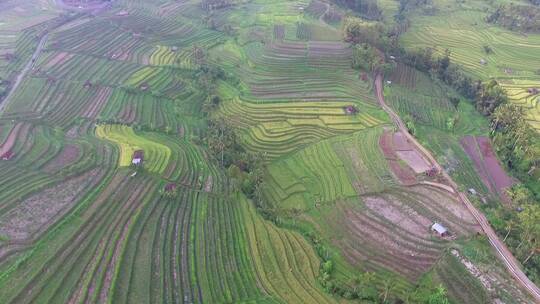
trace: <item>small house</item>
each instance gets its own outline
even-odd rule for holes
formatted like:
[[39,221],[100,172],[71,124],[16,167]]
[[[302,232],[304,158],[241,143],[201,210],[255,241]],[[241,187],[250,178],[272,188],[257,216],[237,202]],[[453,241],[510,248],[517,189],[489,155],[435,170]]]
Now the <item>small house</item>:
[[438,169],[434,166],[431,167],[427,170],[425,171],[425,175],[429,177],[435,177],[438,173]]
[[437,233],[440,237],[444,237],[449,236],[450,233],[449,232],[447,228],[446,228],[442,225],[438,223],[434,223],[431,228],[431,230]]
[[130,15],[129,14],[129,12],[125,10],[121,10],[123,11],[118,11],[120,12],[116,13],[116,16],[122,17]]
[[485,65],[487,64],[487,61],[486,60],[482,58],[481,60],[480,58],[480,64]]
[[149,87],[148,83],[144,83],[140,85],[140,89],[143,91],[147,91],[150,87]]
[[347,105],[349,106],[345,106],[344,109],[345,113],[349,115],[354,115],[358,113],[358,109],[353,105]]
[[132,164],[138,166],[136,165],[141,165],[144,159],[144,154],[143,150],[138,150],[134,152],[132,159]]
[[172,183],[168,183],[165,187],[165,192],[172,192],[176,190],[176,184]]
[[471,195],[477,195],[477,191],[473,188],[469,188],[468,191]]
[[9,160],[14,157],[15,154],[10,150],[2,154],[0,158],[3,160]]

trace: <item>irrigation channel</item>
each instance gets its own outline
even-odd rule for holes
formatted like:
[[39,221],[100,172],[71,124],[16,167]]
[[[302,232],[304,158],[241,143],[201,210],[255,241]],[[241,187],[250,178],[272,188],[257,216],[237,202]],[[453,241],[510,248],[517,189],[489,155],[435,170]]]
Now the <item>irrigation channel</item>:
[[470,201],[465,194],[459,191],[457,185],[443,169],[430,152],[419,143],[410,133],[401,119],[384,101],[383,86],[383,75],[378,73],[375,77],[375,87],[377,100],[385,112],[387,112],[393,121],[410,142],[414,144],[419,151],[423,154],[446,180],[454,191],[452,194],[457,196],[475,218],[488,238],[490,243],[495,249],[499,257],[512,275],[534,298],[537,303],[540,303],[540,290],[525,274],[520,267],[519,263],[506,246],[499,238],[489,223],[487,219]]

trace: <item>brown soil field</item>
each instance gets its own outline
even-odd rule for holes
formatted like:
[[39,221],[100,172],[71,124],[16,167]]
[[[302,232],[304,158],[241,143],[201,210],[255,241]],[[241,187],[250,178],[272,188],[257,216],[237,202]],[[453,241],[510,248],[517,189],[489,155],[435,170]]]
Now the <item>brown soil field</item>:
[[2,144],[0,147],[0,155],[2,155],[7,152],[11,150],[14,146],[18,135],[20,131],[24,124],[22,123],[17,123],[10,132],[6,139]]
[[461,141],[462,146],[469,157],[473,162],[476,170],[484,183],[491,191],[499,194],[504,199],[506,199],[504,189],[509,187],[514,184],[513,180],[507,174],[497,158],[494,152],[488,137],[481,137],[465,136]]
[[400,158],[397,152],[402,152],[406,150],[397,150],[396,146],[401,149],[405,149],[411,147],[405,140],[398,135],[397,137],[393,134],[389,132],[384,132],[379,141],[379,145],[382,151],[384,156],[387,160],[390,168],[392,172],[401,183],[405,185],[411,185],[417,182],[415,175],[416,173],[413,168],[409,164],[405,165],[400,162]]
[[68,144],[63,147],[62,151],[43,168],[44,171],[50,173],[58,172],[60,170],[76,161],[80,157],[81,152],[78,146],[72,144]]
[[64,214],[77,202],[77,198],[84,192],[90,190],[103,174],[100,169],[93,169],[80,176],[69,179],[55,186],[44,190],[25,199],[21,202],[16,207],[0,217],[0,234],[7,236],[11,242],[23,242],[31,238],[37,233],[44,230]]

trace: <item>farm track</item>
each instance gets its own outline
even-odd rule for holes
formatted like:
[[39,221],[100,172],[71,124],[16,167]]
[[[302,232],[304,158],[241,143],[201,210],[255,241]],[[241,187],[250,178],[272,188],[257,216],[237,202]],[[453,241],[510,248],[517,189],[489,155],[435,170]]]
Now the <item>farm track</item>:
[[39,57],[48,38],[48,33],[42,36],[40,40],[38,45],[35,51],[23,69],[16,78],[14,85],[10,89],[8,95],[4,99],[0,101],[0,115],[1,115],[6,105],[8,104],[9,100],[19,86],[26,75],[33,67],[37,58]]
[[488,238],[491,245],[494,247],[503,263],[512,275],[534,298],[536,302],[540,302],[540,290],[525,274],[520,267],[519,263],[506,246],[499,238],[489,223],[487,219],[470,201],[465,194],[459,191],[457,185],[443,169],[430,152],[419,143],[408,131],[406,126],[398,115],[385,103],[383,91],[383,78],[381,74],[375,75],[375,91],[377,99],[383,110],[387,112],[393,121],[399,129],[431,163],[443,176],[455,193],[449,192],[456,196],[466,207],[480,225]]

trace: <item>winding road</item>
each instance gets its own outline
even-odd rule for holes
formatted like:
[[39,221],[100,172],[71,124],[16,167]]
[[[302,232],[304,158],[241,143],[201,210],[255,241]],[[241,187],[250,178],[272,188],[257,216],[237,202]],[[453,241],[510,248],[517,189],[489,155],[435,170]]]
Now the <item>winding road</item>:
[[2,114],[5,107],[8,103],[10,99],[19,86],[26,75],[34,66],[35,62],[41,53],[45,45],[48,38],[48,33],[45,33],[41,38],[37,47],[35,51],[21,72],[17,76],[13,85],[9,90],[9,92],[4,99],[0,101],[0,115]]
[[506,246],[499,238],[489,223],[484,214],[479,211],[470,201],[464,193],[460,192],[458,186],[442,168],[430,152],[419,143],[408,131],[406,126],[398,115],[385,103],[383,91],[383,78],[381,74],[375,75],[375,88],[377,100],[385,112],[387,112],[395,124],[399,129],[407,138],[432,164],[445,179],[454,191],[448,191],[455,195],[466,206],[469,211],[475,218],[488,238],[490,243],[497,253],[499,257],[508,270],[520,285],[529,292],[534,299],[536,303],[540,303],[540,290],[525,274],[522,270],[519,263]]

